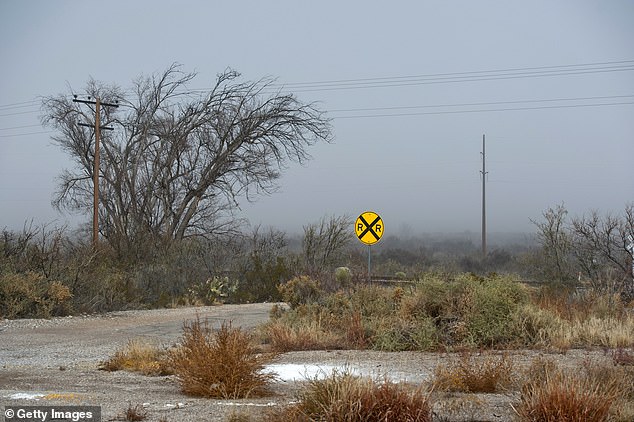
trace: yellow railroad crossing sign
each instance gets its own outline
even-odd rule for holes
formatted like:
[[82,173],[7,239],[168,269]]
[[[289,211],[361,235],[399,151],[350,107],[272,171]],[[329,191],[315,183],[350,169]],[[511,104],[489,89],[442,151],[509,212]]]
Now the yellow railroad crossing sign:
[[380,216],[374,212],[368,211],[361,214],[357,219],[355,223],[355,232],[359,240],[366,245],[372,245],[378,242],[382,237],[384,229],[382,220]]

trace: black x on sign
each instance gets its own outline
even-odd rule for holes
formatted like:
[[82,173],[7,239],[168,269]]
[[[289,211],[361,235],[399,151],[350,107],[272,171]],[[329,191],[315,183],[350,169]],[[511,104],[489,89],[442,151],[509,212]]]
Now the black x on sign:
[[378,242],[382,237],[384,229],[382,220],[380,216],[373,212],[369,211],[361,214],[357,219],[355,223],[355,232],[359,240],[366,245],[372,245]]

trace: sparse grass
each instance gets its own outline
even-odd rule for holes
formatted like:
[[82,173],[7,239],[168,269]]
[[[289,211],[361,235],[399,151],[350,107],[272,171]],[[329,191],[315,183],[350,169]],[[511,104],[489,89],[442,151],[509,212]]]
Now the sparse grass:
[[183,392],[187,395],[215,398],[233,399],[263,396],[268,394],[267,385],[275,376],[261,371],[272,358],[272,355],[259,354],[254,346],[250,335],[237,328],[232,328],[230,324],[224,323],[215,331],[210,328],[207,320],[201,322],[198,317],[197,319],[183,324],[183,335],[180,345],[170,353],[170,364],[174,370]]
[[434,390],[458,392],[477,393],[491,393],[498,392],[510,386],[512,379],[512,363],[507,355],[495,356],[488,354],[480,356],[476,356],[471,353],[462,353],[458,360],[452,360],[447,363],[438,365],[435,369],[432,384]]
[[248,422],[252,421],[252,420],[251,416],[247,413],[233,411],[227,418],[226,422]]
[[111,420],[119,421],[134,422],[142,421],[146,419],[148,415],[146,410],[142,406],[138,404],[134,406],[129,402],[128,408]]
[[634,366],[634,353],[622,348],[619,348],[612,351],[611,355],[614,365],[630,366]]
[[308,381],[307,387],[298,394],[297,403],[280,410],[272,411],[265,420],[272,421],[286,420],[299,421],[335,421],[360,422],[399,421],[412,422],[416,421],[427,422],[432,420],[431,408],[428,394],[418,388],[414,388],[384,380],[377,382],[369,378],[357,377],[346,371],[340,372],[335,371],[329,376],[322,379],[315,378]]
[[162,349],[155,344],[138,339],[132,339],[121,349],[116,351],[112,357],[100,364],[99,369],[107,371],[114,371],[123,370],[141,373],[145,375],[169,375],[173,373],[168,362],[166,350]]

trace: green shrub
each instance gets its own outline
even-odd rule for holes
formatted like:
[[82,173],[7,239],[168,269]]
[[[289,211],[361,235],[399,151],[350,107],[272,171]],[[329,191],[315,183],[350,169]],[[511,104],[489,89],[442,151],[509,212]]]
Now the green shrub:
[[410,338],[413,345],[413,350],[426,351],[431,351],[437,348],[439,341],[439,336],[437,328],[432,318],[427,317],[422,319],[417,320],[410,333]]
[[267,259],[261,257],[257,255],[252,255],[246,265],[238,271],[243,275],[238,281],[237,289],[228,297],[228,301],[234,303],[275,302],[283,300],[278,287],[281,283],[285,283],[289,277],[290,271],[283,257]]
[[64,315],[70,312],[70,300],[72,296],[68,287],[57,281],[48,281],[42,275],[32,272],[24,273],[9,273],[0,275],[0,317],[9,318],[48,318],[52,316]]
[[425,351],[434,350],[438,344],[438,334],[436,326],[431,318],[423,318],[408,321],[397,317],[387,317],[382,319],[373,325],[372,334],[370,343],[375,350],[388,351],[401,351],[412,350]]
[[395,277],[399,280],[405,280],[407,279],[407,275],[406,273],[402,271],[399,271],[395,273]]
[[188,291],[189,295],[193,301],[200,301],[206,305],[210,305],[226,299],[235,293],[238,287],[238,283],[228,278],[230,277],[216,277],[218,276],[206,279],[206,281],[193,284]]
[[285,283],[278,285],[278,289],[284,302],[288,303],[291,309],[296,308],[300,305],[316,302],[320,297],[322,293],[318,282],[307,276],[298,276]]
[[528,301],[528,294],[520,284],[505,278],[491,277],[480,280],[468,280],[468,305],[464,317],[469,334],[469,341],[478,346],[490,346],[503,345],[513,340],[512,323],[512,316],[520,306]]
[[340,287],[343,286],[348,286],[350,283],[352,278],[352,274],[349,268],[347,267],[339,267],[335,269],[335,279]]
[[412,296],[403,301],[401,308],[401,315],[406,318],[430,317],[439,320],[455,319],[462,311],[461,300],[465,295],[465,283],[460,283],[445,279],[430,277],[416,283],[416,291]]
[[409,338],[408,339],[406,324],[394,319],[388,318],[378,324],[371,338],[372,349],[384,351],[401,351],[412,350],[412,344]]
[[394,301],[393,290],[394,289],[372,285],[360,285],[355,288],[350,297],[351,306],[355,310],[359,311],[364,318],[370,318],[375,317],[382,318],[386,316],[390,316],[396,311],[397,307]]

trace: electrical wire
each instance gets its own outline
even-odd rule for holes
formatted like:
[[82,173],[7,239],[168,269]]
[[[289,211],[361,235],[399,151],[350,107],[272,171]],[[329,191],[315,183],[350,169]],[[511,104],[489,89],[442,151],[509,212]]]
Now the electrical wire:
[[[343,79],[320,81],[303,82],[271,83],[268,88],[276,90],[283,88],[300,88],[294,92],[323,91],[345,89],[373,88],[418,85],[427,84],[464,82],[557,76],[565,76],[583,74],[629,71],[634,71],[634,60],[621,60],[615,61],[596,62],[547,66],[495,69],[461,72],[451,72],[415,75],[401,75],[385,77]],[[36,106],[40,100],[34,99],[27,101],[0,105],[0,111],[14,108],[27,107],[31,104]],[[191,93],[200,92],[208,92],[210,88],[201,88],[186,91]],[[130,89],[123,92],[132,92]]]
[[[295,92],[344,90],[366,88],[378,88],[445,83],[452,83],[559,76],[565,76],[595,73],[634,71],[634,60],[610,61],[560,65],[483,70],[464,72],[452,72],[416,75],[407,75],[384,77],[347,79],[305,82],[277,83],[270,84],[267,89],[295,88]],[[490,106],[581,101],[614,100],[621,98],[632,98],[634,95],[605,96],[503,101],[406,106],[371,107],[329,110],[329,113],[348,113],[450,108],[472,107],[472,109],[460,110],[442,110],[423,112],[399,113],[382,113],[346,115],[334,116],[333,119],[344,119],[453,114],[495,112],[570,108],[628,105],[634,103],[630,101],[612,102],[598,102],[586,104],[573,104],[541,105],[521,107],[473,108]],[[0,105],[0,112],[39,106],[39,99]],[[0,114],[0,118],[37,113],[41,110],[37,109]],[[38,124],[0,128],[4,131],[39,126]],[[0,135],[0,137],[21,136],[46,132],[30,132],[11,135]],[[193,89],[188,93],[207,92],[210,89]]]
[[[564,69],[577,67],[582,68],[596,66],[617,65],[617,67],[625,65],[630,66],[634,65],[634,60],[620,60],[622,61],[599,62],[580,64],[571,64],[551,66],[530,67],[475,71],[463,72],[441,73],[422,75],[399,76],[351,79],[332,80],[326,81],[303,82],[276,84],[280,86],[292,86],[315,85],[324,84],[328,85],[336,83],[363,82],[373,81],[406,79],[438,77],[444,76],[472,75],[477,74],[510,72],[531,71],[552,69],[549,71],[557,71],[554,69]],[[587,69],[579,69],[582,70],[589,70]]]
[[597,100],[601,100],[623,98],[634,98],[634,94],[629,94],[625,95],[599,96],[566,98],[519,100],[507,101],[483,102],[449,104],[424,105],[410,106],[391,106],[385,107],[363,108],[341,109],[330,109],[329,112],[348,112],[371,111],[396,110],[430,108],[457,107],[465,107],[514,104],[532,103],[551,102],[578,101]]
[[51,134],[55,132],[49,131],[39,131],[37,132],[33,132],[16,134],[4,135],[0,135],[1,138],[11,137],[24,136],[28,135],[45,134]]
[[41,127],[41,124],[35,124],[31,125],[28,125],[18,126],[6,128],[0,128],[0,131],[5,130],[12,130],[26,128],[37,127]]
[[556,109],[571,108],[594,107],[606,106],[629,105],[634,104],[634,100],[629,102],[598,103],[596,104],[579,104],[567,105],[545,106],[522,107],[508,108],[486,109],[460,110],[450,110],[427,112],[399,113],[379,114],[358,115],[346,116],[332,116],[331,118],[337,120],[344,119],[367,118],[394,117],[420,116],[425,115],[461,114],[473,113],[494,112],[521,111],[533,110]]

